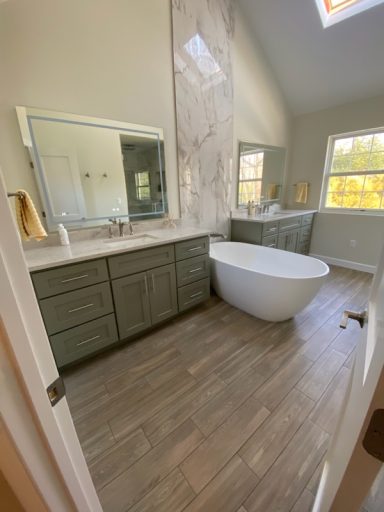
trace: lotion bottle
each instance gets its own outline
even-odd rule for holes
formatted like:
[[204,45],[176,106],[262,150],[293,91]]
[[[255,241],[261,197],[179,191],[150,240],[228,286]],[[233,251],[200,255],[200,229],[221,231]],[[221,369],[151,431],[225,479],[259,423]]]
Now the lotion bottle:
[[58,232],[60,240],[61,245],[66,246],[70,244],[69,239],[68,233],[63,224],[59,224],[58,227]]

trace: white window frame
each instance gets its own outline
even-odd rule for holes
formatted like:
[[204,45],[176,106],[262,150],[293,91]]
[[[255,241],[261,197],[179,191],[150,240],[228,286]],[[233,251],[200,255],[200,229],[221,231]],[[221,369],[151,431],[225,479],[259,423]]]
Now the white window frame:
[[325,206],[326,202],[329,178],[333,176],[366,175],[373,174],[380,174],[384,173],[384,169],[380,170],[351,172],[350,174],[345,172],[341,173],[331,173],[331,168],[334,150],[335,141],[345,138],[356,137],[364,135],[370,135],[384,132],[384,127],[376,127],[378,128],[367,129],[351,132],[337,134],[329,136],[322,184],[319,209],[321,213],[352,214],[359,215],[384,216],[384,209],[344,208],[336,207],[334,208]]

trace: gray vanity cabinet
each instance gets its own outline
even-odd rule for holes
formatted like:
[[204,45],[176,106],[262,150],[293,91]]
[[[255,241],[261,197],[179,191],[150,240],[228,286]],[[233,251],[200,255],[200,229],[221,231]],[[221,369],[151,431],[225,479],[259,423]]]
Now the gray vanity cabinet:
[[58,368],[71,364],[119,342],[130,338],[206,300],[210,294],[209,263],[209,239],[207,236],[135,251],[131,251],[108,257],[36,272],[31,275],[43,318]]
[[150,305],[147,272],[142,273],[136,274],[117,279],[112,282],[112,288],[115,305],[115,309],[120,339],[124,339],[144,330],[151,326],[151,314]]
[[237,219],[231,219],[231,239],[234,241],[249,243],[304,254],[308,254],[309,252],[313,219],[314,213],[307,213],[288,217],[278,220],[270,220],[263,222],[247,219],[243,220]]

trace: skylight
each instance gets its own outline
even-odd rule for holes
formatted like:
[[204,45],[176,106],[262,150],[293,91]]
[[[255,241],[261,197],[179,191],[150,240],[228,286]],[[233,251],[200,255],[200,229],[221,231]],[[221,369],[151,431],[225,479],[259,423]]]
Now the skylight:
[[317,5],[324,28],[328,27],[345,19],[360,13],[384,2],[384,0],[315,0]]

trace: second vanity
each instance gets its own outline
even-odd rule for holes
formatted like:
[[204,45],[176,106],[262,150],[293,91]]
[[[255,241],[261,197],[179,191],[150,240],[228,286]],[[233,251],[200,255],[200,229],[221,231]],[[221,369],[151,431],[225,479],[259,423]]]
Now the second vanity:
[[246,212],[233,212],[231,218],[231,239],[235,241],[255,244],[305,254],[309,253],[310,244],[313,220],[316,210],[283,210],[272,214],[248,216]]
[[69,247],[47,247],[43,249],[33,249],[25,252],[33,283],[47,332],[58,368],[64,367],[120,342],[127,340],[192,307],[207,299],[210,294],[209,261],[209,239],[207,231],[190,228],[186,230],[163,230],[160,238],[145,237],[144,248],[139,240],[118,241],[108,244],[101,240],[74,243]]

